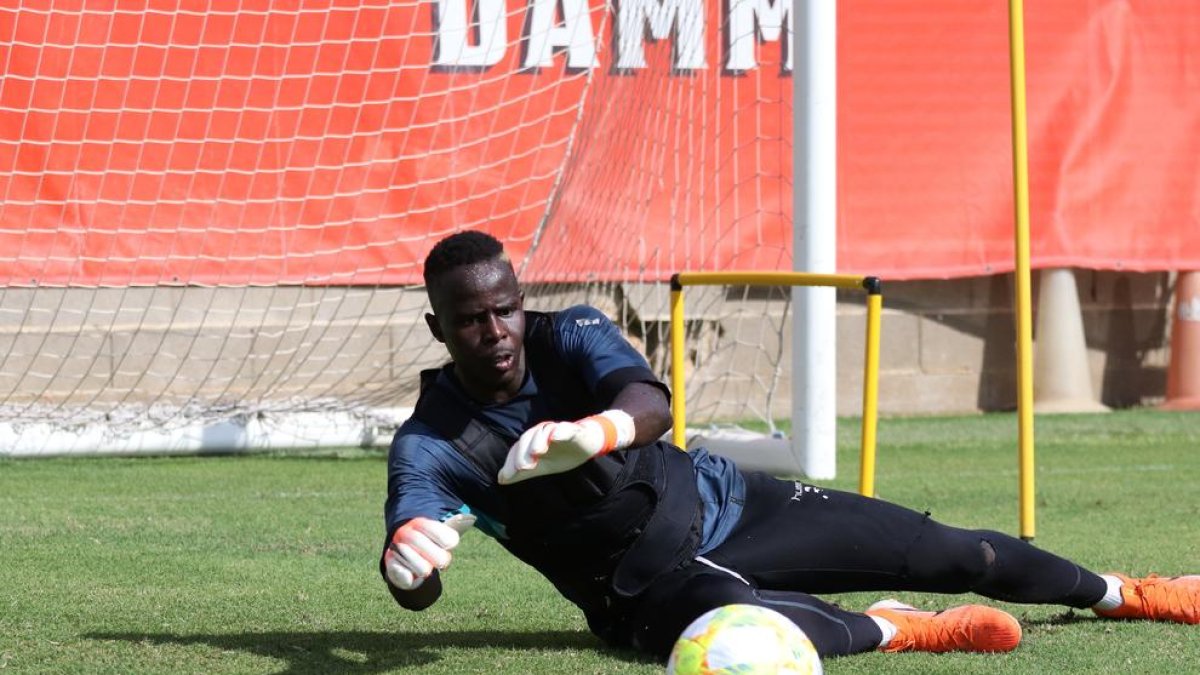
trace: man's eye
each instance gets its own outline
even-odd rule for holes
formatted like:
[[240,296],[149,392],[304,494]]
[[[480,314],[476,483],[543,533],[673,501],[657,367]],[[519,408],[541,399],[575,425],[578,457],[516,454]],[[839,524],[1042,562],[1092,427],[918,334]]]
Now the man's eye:
[[502,308],[497,310],[496,314],[501,317],[508,318],[514,314],[515,310],[511,308]]

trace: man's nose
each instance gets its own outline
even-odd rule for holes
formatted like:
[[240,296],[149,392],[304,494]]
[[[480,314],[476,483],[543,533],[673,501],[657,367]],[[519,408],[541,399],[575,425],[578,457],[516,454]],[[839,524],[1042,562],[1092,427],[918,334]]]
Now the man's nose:
[[486,335],[493,339],[502,339],[507,333],[507,328],[502,319],[496,315],[489,313],[484,320],[484,330]]

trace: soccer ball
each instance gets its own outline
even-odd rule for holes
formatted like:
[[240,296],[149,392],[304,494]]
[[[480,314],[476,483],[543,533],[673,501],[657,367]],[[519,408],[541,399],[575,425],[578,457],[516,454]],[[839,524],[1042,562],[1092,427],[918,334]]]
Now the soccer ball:
[[673,647],[666,669],[667,675],[747,675],[772,674],[795,675],[822,675],[823,669],[819,656],[811,642],[801,629],[780,613],[763,607],[744,604],[733,604],[711,610],[693,621],[682,633]]

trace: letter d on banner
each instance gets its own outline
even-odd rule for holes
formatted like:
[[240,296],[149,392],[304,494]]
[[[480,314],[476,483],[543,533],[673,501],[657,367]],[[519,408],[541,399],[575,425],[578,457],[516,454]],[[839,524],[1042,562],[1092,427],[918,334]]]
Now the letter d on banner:
[[1189,271],[1178,273],[1175,291],[1175,310],[1171,334],[1170,357],[1167,380],[1166,400],[1161,407],[1168,410],[1200,410],[1200,271]]
[[[504,0],[474,0],[476,15],[474,19],[469,14],[466,0],[439,0],[437,4],[436,43],[434,65],[456,67],[485,67],[495,65],[503,59],[507,48],[506,9]],[[478,28],[478,44],[471,44],[471,33]]]

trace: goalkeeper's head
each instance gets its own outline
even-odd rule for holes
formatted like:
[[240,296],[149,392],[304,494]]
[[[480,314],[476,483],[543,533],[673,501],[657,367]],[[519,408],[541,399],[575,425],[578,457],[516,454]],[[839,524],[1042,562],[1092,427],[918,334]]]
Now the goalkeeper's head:
[[483,402],[502,402],[519,392],[525,373],[525,361],[522,348],[524,328],[523,295],[510,259],[497,239],[483,232],[465,231],[445,237],[433,247],[425,260],[424,279],[432,310],[425,319],[435,339],[445,344],[455,364],[455,375],[470,395]]
[[449,235],[436,243],[425,259],[423,272],[425,284],[431,291],[436,283],[449,272],[459,268],[495,260],[501,260],[511,268],[511,262],[500,241],[491,235],[484,232],[469,230]]

